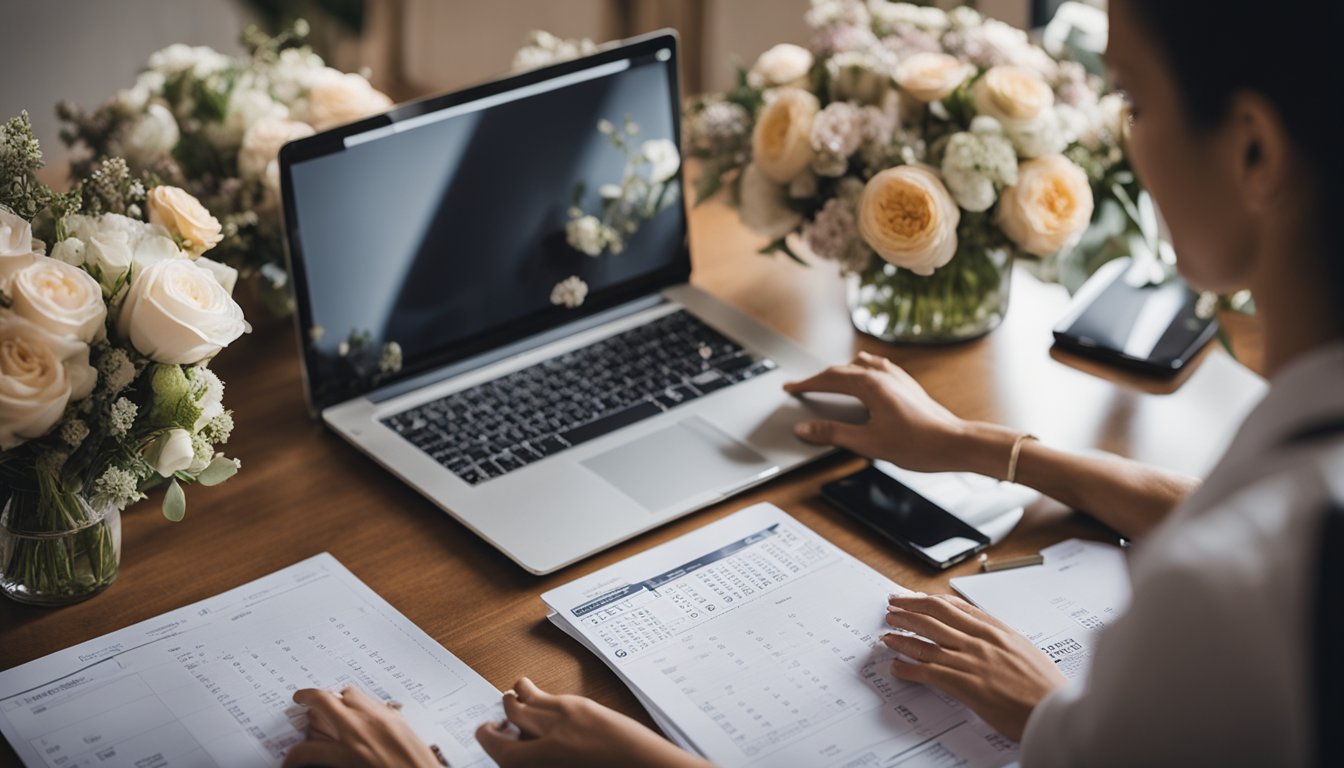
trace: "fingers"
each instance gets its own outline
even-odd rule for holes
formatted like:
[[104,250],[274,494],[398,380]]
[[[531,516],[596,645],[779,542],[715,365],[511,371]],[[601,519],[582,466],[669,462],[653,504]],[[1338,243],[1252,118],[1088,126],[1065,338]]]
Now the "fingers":
[[798,437],[806,442],[818,445],[831,445],[853,450],[857,448],[860,444],[865,426],[826,420],[803,421],[795,425],[795,433]]
[[785,391],[794,394],[813,392],[821,392],[850,395],[862,399],[873,395],[877,385],[873,369],[853,364],[830,367],[807,379],[796,382],[789,382],[784,385]]
[[889,626],[913,632],[941,646],[955,650],[964,647],[968,638],[964,633],[951,627],[940,620],[926,614],[918,613],[894,606],[889,606],[886,622]]
[[985,637],[988,629],[994,626],[983,618],[983,614],[977,615],[971,612],[969,604],[961,601],[963,608],[953,602],[960,599],[942,595],[932,596],[899,596],[894,595],[889,598],[890,606],[931,617],[948,626],[972,637]]
[[522,677],[515,684],[514,689],[519,700],[526,704],[533,706],[540,705],[550,705],[556,702],[556,696],[543,690],[527,677]]
[[503,768],[528,764],[534,761],[536,750],[546,748],[542,742],[521,740],[519,735],[507,728],[507,721],[503,722],[488,722],[481,725],[475,733],[477,741],[488,756]]
[[386,714],[385,710],[389,709],[384,702],[374,699],[357,687],[349,686],[341,690],[341,700],[350,708],[374,715],[379,716]]
[[322,724],[319,730],[334,738],[339,737],[340,733],[355,724],[355,716],[342,699],[328,691],[320,689],[302,689],[294,692],[293,699],[296,703],[307,707],[310,711],[310,717],[319,720]]
[[534,737],[542,735],[547,731],[546,727],[550,721],[550,714],[537,706],[523,702],[515,691],[509,690],[503,696],[503,708],[508,721],[517,726],[525,735]]
[[347,746],[331,741],[306,741],[295,745],[287,752],[281,768],[297,768],[301,766],[322,766],[330,768],[353,768],[359,764],[356,757]]
[[882,636],[882,640],[887,647],[921,664],[934,664],[944,662],[948,659],[950,652],[936,644],[917,637],[896,633],[889,633]]

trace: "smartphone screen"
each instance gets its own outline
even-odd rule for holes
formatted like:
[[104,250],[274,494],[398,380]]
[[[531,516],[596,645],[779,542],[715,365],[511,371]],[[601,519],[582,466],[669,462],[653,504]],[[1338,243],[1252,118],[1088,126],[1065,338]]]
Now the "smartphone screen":
[[823,496],[834,505],[863,522],[928,564],[941,569],[958,563],[989,545],[989,539],[977,529],[928,500],[895,479],[870,465],[860,472],[824,485],[822,489]]

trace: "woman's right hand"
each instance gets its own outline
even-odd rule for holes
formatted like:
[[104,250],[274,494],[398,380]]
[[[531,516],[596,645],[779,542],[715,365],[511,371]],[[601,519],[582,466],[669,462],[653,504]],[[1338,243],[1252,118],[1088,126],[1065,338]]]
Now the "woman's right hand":
[[956,416],[936,401],[905,371],[885,358],[862,352],[850,363],[831,367],[806,380],[784,384],[785,391],[796,395],[813,392],[836,393],[857,397],[868,410],[869,420],[862,424],[817,420],[801,422],[794,428],[798,437],[810,443],[837,446],[871,458],[885,460],[915,471],[946,471],[962,468],[953,464],[958,456],[958,441],[966,434],[970,423]]

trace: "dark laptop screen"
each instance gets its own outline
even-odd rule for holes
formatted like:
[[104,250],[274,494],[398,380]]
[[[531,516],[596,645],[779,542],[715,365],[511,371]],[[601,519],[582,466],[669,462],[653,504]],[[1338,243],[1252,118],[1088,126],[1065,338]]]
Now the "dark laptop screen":
[[395,112],[341,138],[333,152],[290,163],[286,199],[310,388],[318,407],[579,318],[685,278],[689,270],[678,149],[673,40],[665,38],[666,47],[646,46],[623,57],[555,67],[542,79],[522,77],[467,92],[469,101],[440,96],[444,107]]

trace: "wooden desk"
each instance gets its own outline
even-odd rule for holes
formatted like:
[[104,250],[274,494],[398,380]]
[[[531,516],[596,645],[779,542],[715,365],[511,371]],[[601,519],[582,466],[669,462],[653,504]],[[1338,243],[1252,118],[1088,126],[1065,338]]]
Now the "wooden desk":
[[[157,496],[124,515],[123,561],[119,580],[106,593],[79,605],[49,611],[0,600],[0,666],[5,669],[223,591],[327,550],[394,606],[502,690],[524,673],[553,691],[582,693],[648,721],[635,699],[600,661],[547,622],[540,593],[759,501],[773,502],[865,562],[910,588],[945,592],[948,577],[973,572],[972,562],[938,575],[928,571],[827,506],[818,495],[820,483],[859,469],[863,461],[848,455],[831,457],[724,503],[681,519],[550,577],[531,576],[306,416],[293,334],[283,326],[239,341],[217,362],[237,424],[228,452],[244,462],[240,474],[219,487],[189,489],[187,518],[177,525],[162,519]],[[762,243],[739,225],[728,208],[712,204],[695,210],[692,221],[696,282],[829,359],[844,360],[860,349],[891,356],[955,412],[967,417],[995,420],[1033,431],[1049,442],[1080,448],[1101,448],[1192,472],[1204,472],[1264,385],[1217,349],[1210,349],[1175,393],[1161,395],[1082,373],[1050,355],[1050,328],[1067,304],[1063,290],[1018,273],[1006,323],[983,340],[946,348],[897,348],[857,336],[850,328],[841,282],[826,264],[809,269],[754,253]],[[1112,537],[1103,527],[1048,500],[1035,506],[998,550],[1001,555],[1028,553],[1070,536]]]

